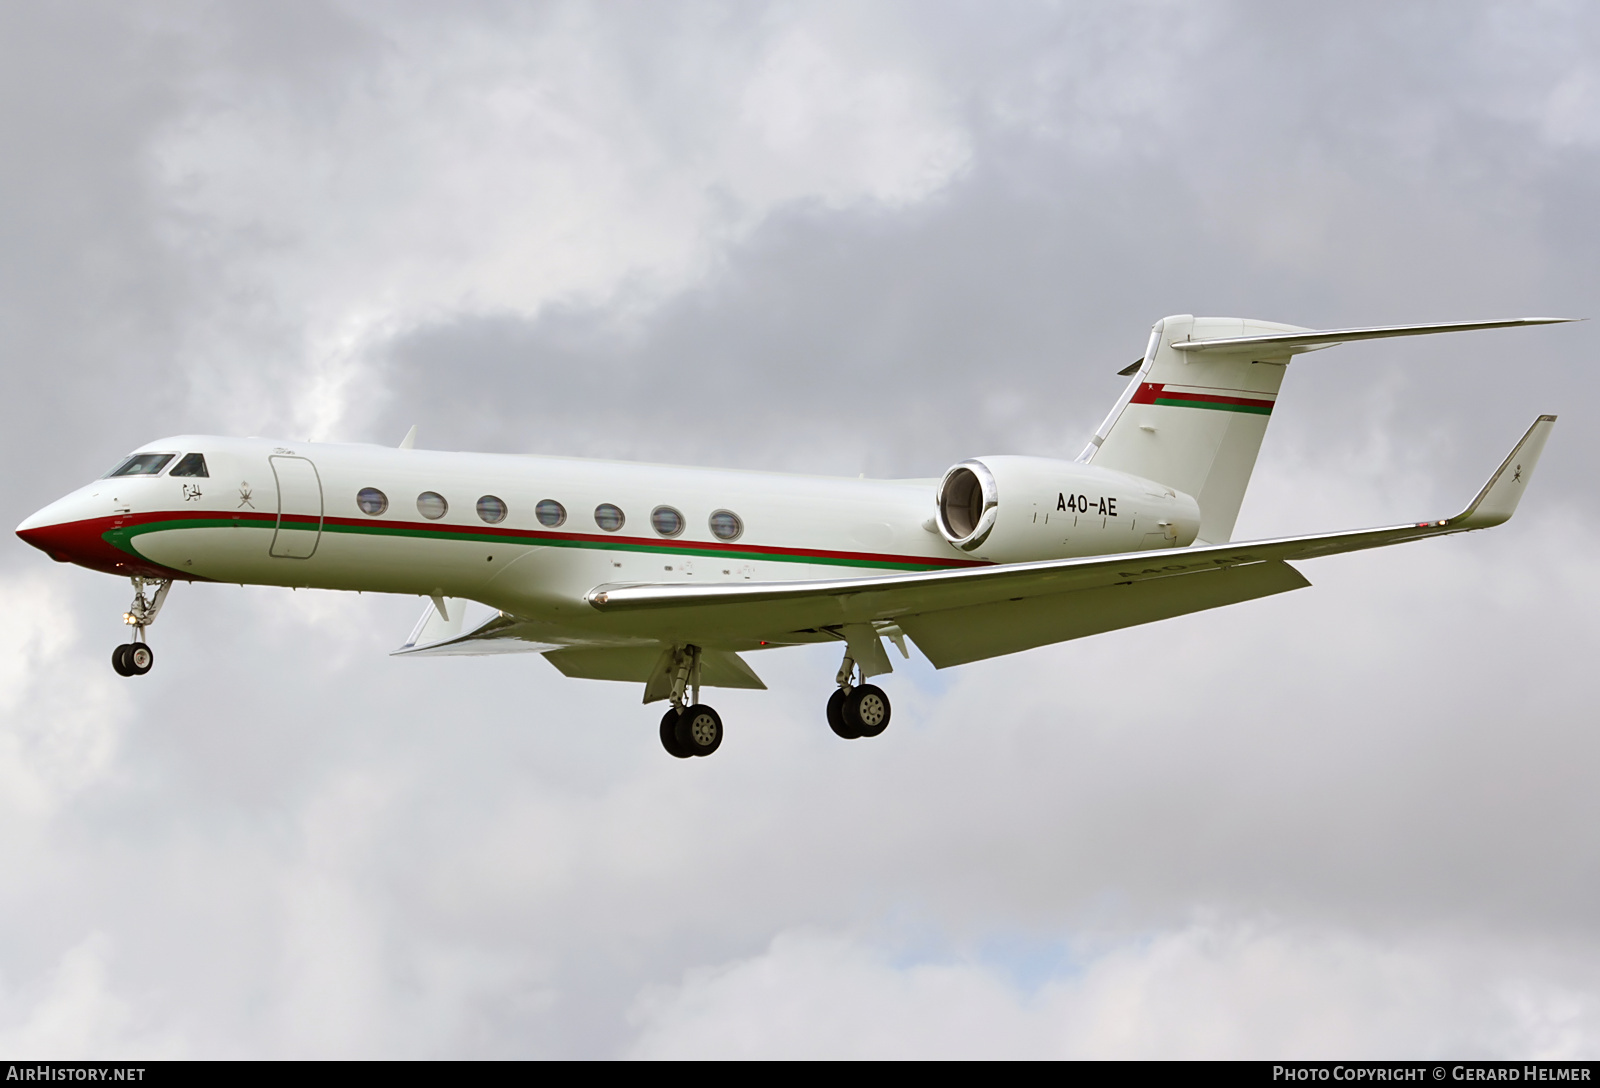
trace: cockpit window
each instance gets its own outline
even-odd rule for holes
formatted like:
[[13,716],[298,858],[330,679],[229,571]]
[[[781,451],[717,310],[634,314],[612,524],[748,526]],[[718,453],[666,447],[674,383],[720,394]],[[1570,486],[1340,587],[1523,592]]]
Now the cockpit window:
[[176,455],[169,453],[145,453],[131,456],[108,474],[108,478],[159,474]]
[[209,477],[204,456],[200,453],[189,453],[184,456],[172,470],[170,475],[174,477]]

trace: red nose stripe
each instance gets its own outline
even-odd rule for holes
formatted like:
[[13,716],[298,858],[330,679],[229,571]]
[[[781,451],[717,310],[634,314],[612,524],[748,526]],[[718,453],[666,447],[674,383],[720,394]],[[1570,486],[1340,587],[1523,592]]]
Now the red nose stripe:
[[202,580],[191,574],[164,567],[114,547],[103,536],[110,530],[121,527],[134,519],[125,516],[91,519],[18,530],[17,535],[58,562],[71,562],[94,570],[118,575],[157,578],[177,577],[187,580]]

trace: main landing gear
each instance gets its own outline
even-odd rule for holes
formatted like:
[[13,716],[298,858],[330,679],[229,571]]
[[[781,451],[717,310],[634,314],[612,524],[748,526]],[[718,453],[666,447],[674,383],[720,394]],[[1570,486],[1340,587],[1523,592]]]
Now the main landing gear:
[[[723,739],[723,727],[720,717],[714,709],[699,702],[699,683],[700,647],[688,645],[675,652],[674,674],[671,695],[672,706],[663,717],[660,726],[660,739],[667,752],[678,758],[709,755],[716,751]],[[691,694],[691,703],[685,707],[685,694]]]
[[[116,647],[111,658],[114,670],[121,676],[142,676],[150,671],[154,658],[153,651],[146,642],[145,629],[153,623],[172,584],[170,580],[133,577],[132,583],[136,594],[128,612],[124,614],[124,623],[134,628],[133,641]],[[146,587],[154,587],[153,597],[146,597]]]
[[[659,735],[663,748],[676,758],[710,755],[721,746],[724,726],[717,711],[699,702],[700,647],[688,645],[674,650],[671,706],[660,720]],[[836,679],[838,687],[827,702],[827,720],[834,733],[845,739],[875,737],[884,732],[889,723],[891,710],[888,695],[874,684],[854,683],[859,667],[847,650]]]
[[834,733],[845,740],[879,736],[887,727],[890,719],[890,704],[887,694],[879,687],[867,683],[852,684],[856,671],[856,663],[847,650],[836,679],[839,688],[830,697],[827,704],[827,720]]

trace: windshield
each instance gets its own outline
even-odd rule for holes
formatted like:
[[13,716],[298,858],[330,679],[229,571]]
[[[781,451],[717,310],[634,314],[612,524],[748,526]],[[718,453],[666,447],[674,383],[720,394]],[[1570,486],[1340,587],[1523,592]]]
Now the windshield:
[[199,453],[189,453],[184,456],[172,470],[170,475],[174,477],[209,477],[204,456]]
[[108,478],[115,477],[158,474],[175,455],[168,453],[144,453],[131,456],[107,474]]

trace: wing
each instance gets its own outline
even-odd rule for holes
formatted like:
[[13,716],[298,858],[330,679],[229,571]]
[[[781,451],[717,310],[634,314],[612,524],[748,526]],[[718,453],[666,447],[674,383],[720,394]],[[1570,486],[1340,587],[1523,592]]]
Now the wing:
[[[1464,511],[1452,518],[1371,529],[1105,556],[821,581],[720,584],[607,584],[588,593],[588,603],[601,612],[662,611],[665,626],[712,640],[755,640],[783,633],[867,624],[896,625],[912,636],[936,664],[951,664],[1289,590],[1308,584],[1287,562],[1386,546],[1499,525],[1512,517],[1556,417],[1540,416]],[[1007,606],[1039,602],[1009,614],[1024,629],[1007,638]],[[963,629],[971,626],[970,646],[963,650]]]

